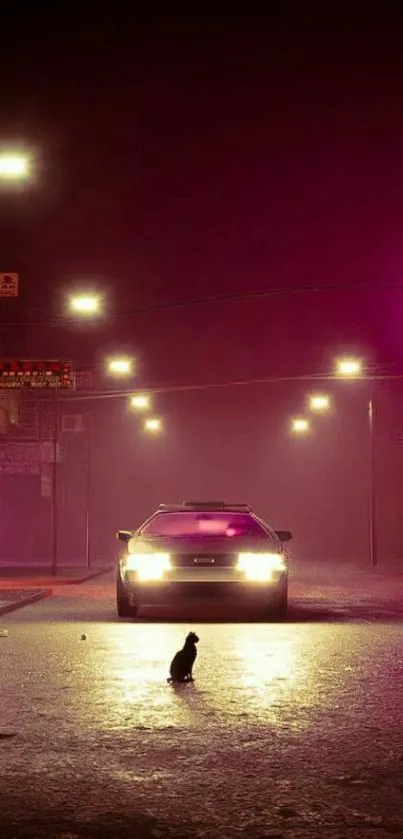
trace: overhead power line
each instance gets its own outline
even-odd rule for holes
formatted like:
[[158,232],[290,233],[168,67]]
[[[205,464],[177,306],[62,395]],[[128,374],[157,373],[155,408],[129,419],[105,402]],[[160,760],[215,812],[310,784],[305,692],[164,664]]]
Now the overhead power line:
[[[403,292],[403,283],[384,283],[372,281],[361,281],[363,282],[344,284],[292,286],[274,288],[258,291],[212,295],[135,307],[109,313],[100,320],[108,321],[177,309],[189,308],[204,305],[231,302],[240,302],[267,298],[306,294],[314,294],[334,292],[366,292],[375,291],[379,292],[392,291]],[[0,326],[19,327],[36,325],[67,325],[71,323],[83,322],[82,316],[61,315],[48,318],[38,319],[26,319],[18,321],[1,321]]]
[[[149,395],[201,391],[258,385],[264,385],[280,383],[291,383],[308,381],[313,382],[323,381],[332,382],[346,381],[333,374],[305,374],[307,375],[269,377],[199,384],[192,384],[171,386],[141,387],[141,393]],[[78,401],[91,401],[107,399],[120,399],[132,396],[137,389],[133,387],[130,389],[109,391],[87,392],[77,391],[73,393],[64,391],[62,399]],[[355,381],[394,381],[403,380],[403,374],[362,374]]]

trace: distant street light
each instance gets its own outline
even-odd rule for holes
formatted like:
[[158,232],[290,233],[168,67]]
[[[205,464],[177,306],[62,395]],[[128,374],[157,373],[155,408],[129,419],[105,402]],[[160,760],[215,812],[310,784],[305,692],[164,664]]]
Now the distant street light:
[[309,432],[309,422],[306,418],[300,417],[298,418],[294,418],[291,423],[291,429],[293,433],[299,434],[303,434]]
[[324,394],[312,394],[309,399],[309,407],[312,411],[319,412],[324,412],[328,410],[330,406],[330,399],[328,395]]
[[155,433],[160,432],[162,428],[162,424],[160,419],[158,418],[150,418],[145,420],[144,424],[144,428],[146,431]]
[[70,297],[69,304],[71,311],[72,311],[84,316],[93,316],[100,313],[101,303],[100,296],[93,294],[78,294]]
[[140,410],[144,410],[150,407],[150,399],[148,395],[144,394],[137,394],[132,396],[130,404],[135,409]]
[[108,369],[109,373],[119,376],[126,376],[131,375],[133,368],[133,363],[132,359],[125,357],[117,357],[109,360],[108,365]]
[[0,153],[0,179],[15,180],[21,180],[28,176],[29,170],[29,162],[26,155],[15,153]]
[[362,363],[359,359],[350,357],[351,358],[344,358],[337,360],[336,365],[336,375],[347,378],[349,377],[352,378],[360,376],[362,372]]

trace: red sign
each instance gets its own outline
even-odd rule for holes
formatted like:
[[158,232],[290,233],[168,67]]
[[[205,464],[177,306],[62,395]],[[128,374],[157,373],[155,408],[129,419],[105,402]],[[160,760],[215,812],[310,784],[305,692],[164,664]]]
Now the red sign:
[[2,359],[0,362],[0,388],[16,388],[43,389],[53,388],[72,389],[74,386],[74,378],[73,365],[72,361],[66,360],[38,360]]

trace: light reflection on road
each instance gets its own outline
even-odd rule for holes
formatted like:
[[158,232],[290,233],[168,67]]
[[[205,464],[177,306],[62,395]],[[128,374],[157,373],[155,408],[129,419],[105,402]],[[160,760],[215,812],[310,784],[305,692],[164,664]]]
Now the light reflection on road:
[[[117,836],[124,821],[145,813],[156,835],[180,835],[179,827],[186,823],[188,836],[257,836],[294,834],[287,807],[299,825],[299,835],[355,837],[390,833],[403,836],[401,815],[403,670],[401,647],[401,622],[380,623],[358,620],[335,620],[329,608],[313,622],[311,607],[290,614],[290,622],[276,624],[242,622],[200,623],[194,614],[183,623],[117,621],[113,598],[113,581],[64,593],[7,616],[1,626],[10,630],[0,649],[0,734],[3,813],[17,812],[14,796],[25,823],[39,803],[43,813],[43,835],[50,836],[49,807],[55,815],[56,835],[62,836],[61,820],[66,816],[65,836],[89,832],[101,836],[105,824],[116,824]],[[191,628],[201,636],[194,685],[173,687],[166,682],[170,660]],[[126,835],[138,835],[137,823]],[[20,835],[17,828],[6,835]]]
[[[272,729],[306,730],[327,713],[337,716],[340,724],[348,720],[352,695],[362,688],[361,666],[351,646],[351,630],[347,625],[212,623],[141,623],[121,622],[35,624],[28,631],[21,619],[16,621],[4,650],[4,666],[17,690],[21,678],[18,669],[8,667],[16,661],[32,670],[27,639],[35,633],[35,657],[33,706],[20,694],[17,701],[3,710],[3,721],[8,724],[23,722],[33,726],[56,724],[59,731],[81,732],[94,739],[117,732],[124,736],[144,732],[173,734],[185,730],[197,733],[266,726]],[[174,687],[166,683],[170,660],[190,629],[196,629],[200,637],[194,685]],[[89,635],[85,643],[80,640],[83,629]]]
[[[246,717],[250,725],[268,723],[275,726],[287,720],[288,725],[294,724],[284,710],[300,702],[307,708],[324,701],[317,691],[317,662],[304,641],[304,633],[291,626],[205,625],[200,631],[199,653],[195,668],[195,684],[173,687],[166,682],[170,658],[182,642],[185,632],[181,625],[147,624],[112,625],[99,626],[99,645],[88,651],[92,661],[85,663],[97,674],[90,686],[84,713],[80,715],[82,724],[107,730],[126,729],[131,726],[138,729],[161,730],[175,728],[205,729],[225,724],[244,726]],[[300,717],[298,725],[304,724]]]

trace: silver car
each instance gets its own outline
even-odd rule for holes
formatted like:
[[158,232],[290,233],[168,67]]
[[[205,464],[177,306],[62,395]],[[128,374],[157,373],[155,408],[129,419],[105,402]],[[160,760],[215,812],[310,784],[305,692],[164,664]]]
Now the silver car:
[[293,537],[289,531],[276,531],[263,521],[245,504],[230,504],[222,502],[185,502],[179,505],[160,505],[156,512],[134,531],[118,531],[116,538],[125,545],[117,566],[117,610],[120,617],[135,617],[143,606],[160,605],[192,599],[209,602],[213,598],[228,599],[233,603],[242,600],[252,600],[270,615],[277,618],[285,618],[287,613],[288,583],[288,557],[283,545]]

